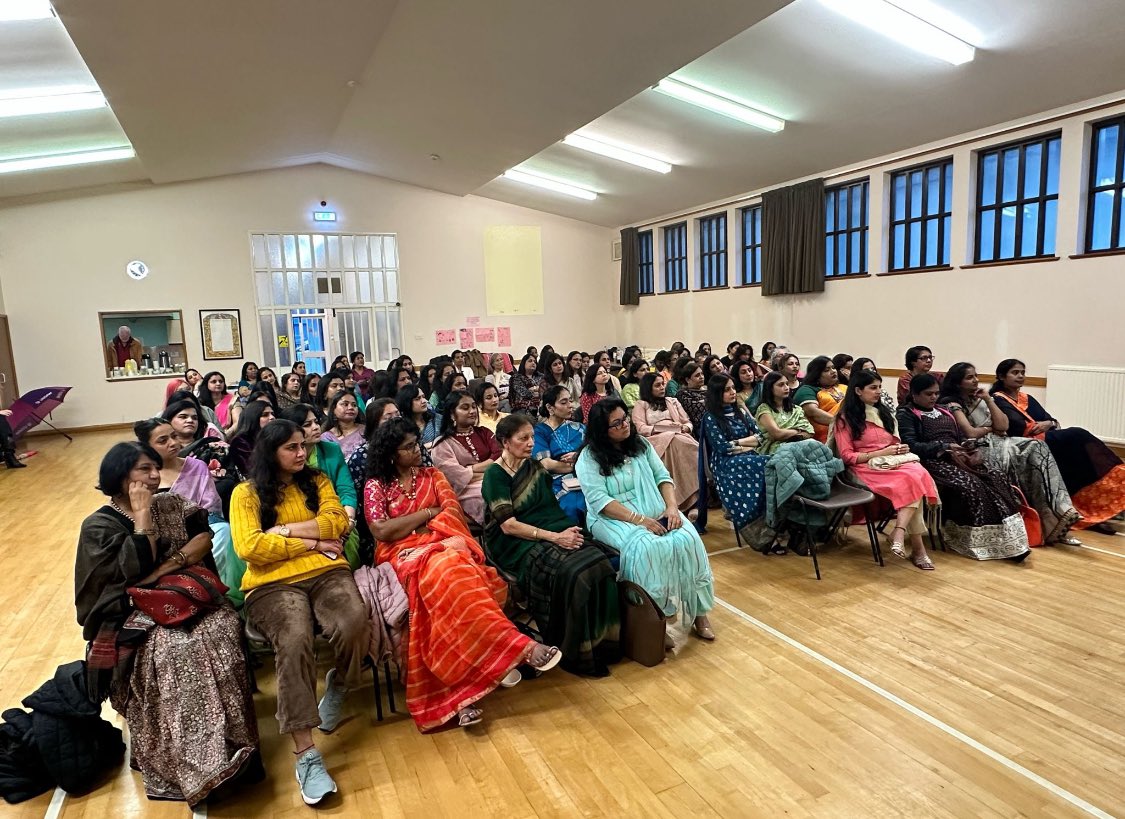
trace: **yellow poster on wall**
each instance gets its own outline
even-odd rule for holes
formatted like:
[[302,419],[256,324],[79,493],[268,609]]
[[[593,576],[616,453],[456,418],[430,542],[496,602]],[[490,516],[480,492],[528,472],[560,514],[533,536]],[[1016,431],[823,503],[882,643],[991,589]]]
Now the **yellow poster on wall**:
[[523,315],[543,315],[542,253],[540,228],[536,226],[490,226],[484,230],[484,259],[487,314],[500,316]]

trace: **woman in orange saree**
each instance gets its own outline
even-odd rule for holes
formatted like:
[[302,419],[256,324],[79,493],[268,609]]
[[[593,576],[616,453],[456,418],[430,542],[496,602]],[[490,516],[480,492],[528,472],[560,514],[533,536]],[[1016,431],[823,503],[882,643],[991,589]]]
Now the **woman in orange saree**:
[[461,728],[481,721],[482,710],[474,705],[498,686],[511,687],[522,679],[517,667],[524,663],[543,671],[556,666],[561,658],[558,648],[545,646],[522,634],[500,611],[507,595],[507,583],[486,563],[483,551],[470,534],[455,492],[438,469],[422,466],[417,429],[408,419],[395,418],[380,426],[371,442],[364,496],[364,514],[376,542],[376,563],[390,563],[407,593],[410,615],[405,667],[407,707],[420,730],[428,732],[453,720]]

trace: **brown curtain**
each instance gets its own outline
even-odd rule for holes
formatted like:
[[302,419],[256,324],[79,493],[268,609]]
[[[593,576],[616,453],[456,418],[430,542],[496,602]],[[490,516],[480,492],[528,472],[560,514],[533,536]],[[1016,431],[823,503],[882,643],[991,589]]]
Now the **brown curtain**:
[[762,295],[772,295],[823,292],[825,287],[825,221],[824,180],[820,178],[766,192],[762,199]]
[[639,305],[639,253],[638,230],[634,227],[621,229],[621,262],[620,285],[620,305]]

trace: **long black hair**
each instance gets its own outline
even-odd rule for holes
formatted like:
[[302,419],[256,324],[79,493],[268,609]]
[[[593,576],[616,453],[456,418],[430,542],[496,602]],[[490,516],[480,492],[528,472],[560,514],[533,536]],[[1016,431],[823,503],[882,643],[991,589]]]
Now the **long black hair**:
[[874,371],[878,371],[876,363],[870,357],[861,357],[853,360],[851,369],[853,373],[863,370],[866,363],[871,363],[873,367]]
[[629,412],[622,399],[614,397],[608,397],[596,403],[591,407],[587,423],[585,442],[582,449],[589,451],[590,455],[598,465],[600,473],[607,478],[616,469],[623,465],[628,457],[637,457],[644,452],[646,443],[633,425],[629,424],[629,437],[619,443],[612,441],[609,437],[609,416],[616,410],[621,409],[628,420]]
[[[277,509],[284,489],[277,465],[276,451],[295,434],[304,435],[302,428],[297,424],[285,419],[275,419],[260,430],[251,455],[249,465],[249,481],[259,498],[261,530],[267,530],[277,523]],[[306,463],[302,469],[293,476],[294,483],[304,494],[306,507],[314,514],[319,511],[319,495],[316,477],[320,472]]]
[[[432,364],[426,364],[421,367],[420,374],[417,370],[418,377],[414,382],[423,392],[427,397],[434,392],[436,385],[435,380],[438,373],[438,368]],[[396,398],[398,393],[396,389]]]
[[[163,419],[170,422],[172,418],[187,408],[192,408],[196,411],[197,427],[193,439],[197,441],[204,437],[204,431],[208,421],[204,416],[198,398],[186,391],[178,391],[170,397],[169,402],[161,415]],[[177,400],[176,396],[183,396]]]
[[209,383],[213,376],[218,376],[223,379],[224,388],[224,392],[226,391],[227,383],[224,375],[219,371],[209,371],[198,384],[197,391],[197,397],[201,405],[215,409],[215,402],[210,392]]
[[248,374],[248,370],[250,367],[254,367],[257,374],[254,380],[255,382],[260,380],[260,370],[257,364],[252,361],[246,361],[242,367],[240,375],[240,381],[249,381]]
[[838,383],[848,385],[848,380],[843,373],[843,368],[849,368],[853,361],[853,357],[844,353],[839,353],[832,357],[832,365],[837,369],[838,379]]
[[161,456],[155,452],[147,442],[130,441],[117,443],[106,453],[99,467],[97,489],[107,496],[111,497],[121,492],[124,482],[141,457],[148,456],[160,469],[164,466]]
[[335,411],[339,401],[346,397],[350,397],[356,401],[357,411],[356,424],[360,423],[358,412],[358,400],[354,394],[345,389],[331,399],[326,410],[325,417],[322,424],[322,431],[329,431],[339,428],[339,419],[336,418]]
[[808,363],[804,379],[801,381],[805,385],[810,386],[816,391],[821,390],[820,380],[823,374],[832,364],[832,359],[823,355],[815,357]]
[[[378,394],[377,397],[384,397],[393,398],[399,389],[398,382],[400,376],[404,371],[409,375],[410,383],[417,383],[417,374],[401,366],[397,359],[390,370],[382,393]],[[376,395],[373,391],[372,395]]]
[[634,356],[630,361],[620,379],[622,384],[639,383],[641,376],[637,374],[642,368],[647,370],[648,364],[641,356]]
[[277,410],[278,404],[275,388],[269,382],[259,381],[254,383],[247,397],[247,404],[251,403],[260,397],[264,396],[273,407]]
[[640,400],[645,401],[655,409],[659,411],[665,411],[667,407],[666,397],[656,398],[653,394],[653,386],[658,377],[663,379],[663,375],[658,372],[648,372],[641,378],[639,388],[639,394]]
[[[783,374],[777,371],[770,371],[763,380],[762,393],[762,403],[764,403],[772,410],[778,410],[774,393],[774,388],[779,381],[783,381],[788,384]],[[792,411],[794,407],[792,390],[784,397],[780,410],[787,413]]]
[[961,403],[961,385],[970,369],[975,370],[975,366],[968,362],[957,362],[949,368],[941,385],[938,403],[952,402]]
[[457,390],[448,393],[440,406],[440,420],[439,433],[436,443],[453,435],[456,431],[455,410],[462,399],[467,398],[473,402],[472,396],[466,391]]
[[[593,363],[588,369],[584,378],[582,394],[596,394],[597,390],[595,380],[599,369],[605,370],[608,375],[609,368]],[[608,380],[605,386],[607,396],[614,394],[612,380]]]
[[[755,371],[752,360],[746,360],[736,359],[732,364],[730,370],[730,377],[735,383],[736,391],[740,393],[749,392],[753,391],[754,383]],[[745,367],[749,369],[751,381],[747,382],[742,379],[739,371]]]
[[232,443],[237,439],[246,439],[252,447],[258,438],[261,428],[261,417],[266,408],[271,406],[267,403],[260,401],[252,401],[246,405],[241,414],[237,425],[228,441]]
[[386,407],[395,404],[394,399],[387,397],[381,397],[373,400],[367,403],[364,414],[364,437],[366,441],[370,442],[374,432],[382,422]]
[[342,370],[331,370],[323,376],[317,387],[316,394],[314,400],[314,406],[323,413],[330,399],[327,396],[329,386],[333,380],[338,378],[344,385],[341,390],[346,391],[346,384],[348,373]]
[[[311,372],[306,374],[302,381],[302,387],[300,397],[301,402],[311,405],[315,404],[316,394],[319,388],[319,384],[324,376],[315,372]],[[311,385],[314,380],[318,383],[316,388],[312,388]]]
[[[545,385],[553,386],[563,383],[567,377],[566,370],[567,366],[565,361],[562,356],[552,351],[544,354],[542,358],[539,360],[538,371],[542,377]],[[560,375],[558,380],[553,380],[552,365],[556,361],[563,361],[563,371]]]
[[379,426],[371,439],[367,461],[366,478],[377,480],[385,484],[390,484],[396,480],[398,473],[395,462],[399,448],[410,437],[418,439],[421,435],[410,417],[396,417]]
[[[727,437],[733,436],[729,418],[725,413],[725,406],[723,402],[723,396],[728,382],[734,382],[733,378],[726,374],[718,374],[711,377],[707,383],[705,399],[705,406],[708,413],[712,415]],[[740,403],[736,397],[733,411],[738,412],[742,411]]]
[[1016,366],[1022,366],[1026,369],[1026,365],[1022,360],[1012,358],[1002,360],[997,366],[995,373],[996,379],[990,387],[990,393],[993,394],[1002,391],[1004,379],[1009,372]]
[[530,359],[535,359],[536,367],[532,375],[539,374],[538,360],[539,362],[538,356],[530,352],[529,352],[521,358],[515,373],[512,375],[518,375],[528,377],[525,371],[526,362]]
[[[860,396],[861,390],[875,382],[882,383],[883,379],[876,371],[868,370],[855,371],[853,367],[853,377],[837,415],[835,425],[846,424],[855,440],[859,440],[866,430],[866,405]],[[874,404],[884,428],[889,434],[894,434],[895,428],[894,415],[881,399]]]
[[437,386],[435,391],[437,396],[439,409],[443,406],[447,398],[454,390],[453,385],[457,378],[463,379],[466,383],[465,392],[468,388],[468,380],[460,370],[455,369],[454,372],[449,375]]
[[[395,397],[395,403],[399,410],[401,415],[414,424],[414,414],[411,406],[415,398],[421,395],[423,399],[427,398],[418,385],[412,384],[404,387],[398,391]],[[423,425],[433,418],[434,414],[427,401],[422,420]]]
[[720,357],[713,355],[708,355],[700,365],[704,372],[705,377],[708,381],[715,375],[711,371],[712,363],[718,361],[724,372],[727,370]]

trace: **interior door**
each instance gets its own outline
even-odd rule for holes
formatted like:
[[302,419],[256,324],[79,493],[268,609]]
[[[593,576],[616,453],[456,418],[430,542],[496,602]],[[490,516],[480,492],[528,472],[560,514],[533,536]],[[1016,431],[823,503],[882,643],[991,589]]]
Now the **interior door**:
[[329,346],[329,336],[325,311],[318,309],[293,309],[291,315],[294,356],[305,362],[307,372],[325,374],[327,365],[327,354]]
[[20,394],[16,378],[14,361],[10,336],[8,316],[0,314],[0,407],[8,407]]

